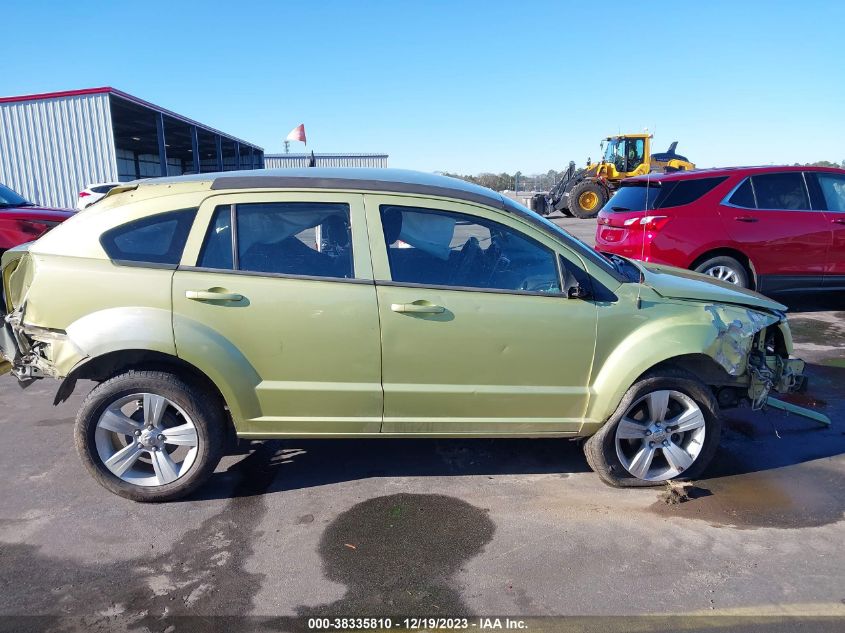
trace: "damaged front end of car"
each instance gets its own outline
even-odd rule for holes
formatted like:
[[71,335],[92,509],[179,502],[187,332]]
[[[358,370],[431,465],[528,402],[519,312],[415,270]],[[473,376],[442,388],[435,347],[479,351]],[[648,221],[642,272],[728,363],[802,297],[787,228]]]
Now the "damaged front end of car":
[[789,357],[792,351],[791,336],[784,313],[776,311],[767,312],[740,306],[715,304],[706,306],[705,310],[711,315],[715,333],[712,342],[705,352],[730,376],[738,379],[737,390],[745,390],[744,398],[749,401],[752,409],[759,410],[768,406],[798,414],[826,425],[830,424],[829,418],[817,412],[774,398],[772,393],[785,394],[804,391],[807,386],[807,379],[804,373],[805,365],[803,360]]

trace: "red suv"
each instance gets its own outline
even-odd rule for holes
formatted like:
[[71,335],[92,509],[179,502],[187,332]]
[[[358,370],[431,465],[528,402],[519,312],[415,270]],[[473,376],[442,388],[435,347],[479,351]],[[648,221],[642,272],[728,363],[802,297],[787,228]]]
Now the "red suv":
[[74,211],[67,209],[40,207],[28,201],[12,190],[0,184],[0,254],[13,247],[23,243],[35,240],[55,226],[73,215]]
[[794,290],[845,289],[845,169],[783,166],[709,169],[642,176],[626,180],[599,213],[596,237],[596,250],[652,262],[692,269],[731,283],[770,293]]

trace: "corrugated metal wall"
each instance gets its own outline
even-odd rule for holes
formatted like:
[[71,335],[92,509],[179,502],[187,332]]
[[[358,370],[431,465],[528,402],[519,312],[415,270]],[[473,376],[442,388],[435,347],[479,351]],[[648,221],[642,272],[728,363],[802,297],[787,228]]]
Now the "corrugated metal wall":
[[[339,153],[333,154],[324,154],[314,153],[316,167],[353,167],[384,168],[388,167],[388,154],[371,154],[361,153],[343,154]],[[311,154],[289,154],[265,154],[264,158],[265,168],[292,168],[307,167]]]
[[90,183],[117,181],[117,171],[108,94],[92,94],[69,97],[6,103],[0,104],[0,182],[18,192],[31,201],[39,204],[72,208],[76,205],[78,191]]

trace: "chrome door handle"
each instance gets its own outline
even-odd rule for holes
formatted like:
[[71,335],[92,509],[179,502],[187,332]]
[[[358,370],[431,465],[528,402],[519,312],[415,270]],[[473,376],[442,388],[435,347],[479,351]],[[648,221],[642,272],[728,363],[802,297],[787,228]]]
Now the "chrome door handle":
[[399,313],[428,314],[440,314],[445,312],[445,308],[441,306],[421,301],[412,303],[400,304],[395,303],[390,306],[392,311]]
[[751,217],[747,216],[739,216],[734,218],[736,221],[748,223],[753,223],[758,221],[758,218]]
[[244,297],[242,295],[234,293],[218,292],[206,290],[186,290],[185,293],[186,298],[198,301],[214,301],[237,302],[242,301]]
[[835,218],[831,220],[832,223],[841,224],[845,225],[845,218]]

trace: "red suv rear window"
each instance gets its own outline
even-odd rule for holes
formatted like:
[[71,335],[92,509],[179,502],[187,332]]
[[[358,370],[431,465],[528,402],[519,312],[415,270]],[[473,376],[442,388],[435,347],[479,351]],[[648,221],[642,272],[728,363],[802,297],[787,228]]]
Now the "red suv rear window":
[[697,200],[726,180],[727,176],[717,177],[689,179],[647,183],[639,181],[623,185],[608,202],[604,209],[614,212],[638,211],[669,208],[689,204]]

